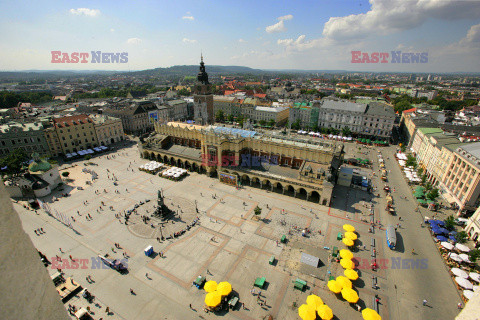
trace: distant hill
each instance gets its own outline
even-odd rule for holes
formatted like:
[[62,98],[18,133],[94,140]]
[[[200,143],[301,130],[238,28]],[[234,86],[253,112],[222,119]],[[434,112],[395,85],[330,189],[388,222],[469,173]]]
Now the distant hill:
[[[140,75],[163,76],[176,75],[180,76],[184,76],[188,75],[193,76],[197,74],[199,70],[199,65],[177,65],[172,67],[162,68],[158,68],[139,71],[129,72],[129,74]],[[255,69],[247,67],[239,66],[229,66],[207,65],[206,70],[208,74],[225,74],[223,75],[232,74],[263,74],[267,72],[259,69]]]

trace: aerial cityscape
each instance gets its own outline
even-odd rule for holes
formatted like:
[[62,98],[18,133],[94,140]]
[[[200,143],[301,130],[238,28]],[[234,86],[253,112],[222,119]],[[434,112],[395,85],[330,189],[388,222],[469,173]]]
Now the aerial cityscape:
[[4,1],[0,5],[0,22],[3,38],[0,53],[0,202],[2,319],[152,320],[157,319],[341,319],[390,320],[413,319],[478,319],[480,309],[480,4],[473,0],[382,0],[222,2],[218,1],[57,2]]

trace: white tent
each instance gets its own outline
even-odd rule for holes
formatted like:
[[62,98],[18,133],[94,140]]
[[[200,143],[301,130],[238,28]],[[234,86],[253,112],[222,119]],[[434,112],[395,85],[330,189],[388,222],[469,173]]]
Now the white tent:
[[468,255],[463,253],[464,254],[459,254],[459,256],[462,260],[463,261],[469,263],[471,263],[470,259],[469,261],[469,257]]
[[475,292],[470,290],[464,290],[463,293],[464,297],[469,300],[475,295]]
[[469,275],[468,274],[468,273],[461,269],[457,268],[452,268],[451,271],[455,276],[467,279]]
[[465,289],[472,290],[473,288],[473,286],[471,282],[464,278],[460,277],[456,277],[455,280],[459,286]]
[[473,280],[477,282],[480,282],[480,274],[474,272],[470,272],[469,275],[469,277]]
[[444,248],[448,250],[452,250],[454,247],[451,243],[447,242],[441,242],[440,245]]
[[463,262],[463,260],[457,255],[459,254],[454,253],[450,253],[449,256],[449,258],[457,262]]
[[466,246],[462,244],[458,243],[457,243],[455,247],[459,250],[463,252],[469,252],[470,250],[471,249]]

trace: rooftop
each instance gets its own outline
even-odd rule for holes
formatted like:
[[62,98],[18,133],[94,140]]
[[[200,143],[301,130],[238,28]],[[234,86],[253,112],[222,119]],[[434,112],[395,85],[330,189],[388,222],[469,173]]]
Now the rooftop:
[[376,101],[372,101],[367,104],[367,108],[365,112],[366,114],[384,117],[395,117],[395,113],[394,108],[384,103]]
[[443,133],[443,130],[439,128],[433,128],[421,127],[423,128],[418,128],[418,132],[419,131],[426,135],[426,134]]
[[354,112],[364,113],[366,109],[367,106],[363,104],[359,104],[351,102],[344,100],[340,100],[324,99],[321,105],[322,110],[323,109],[327,109],[340,110]]
[[271,112],[275,112],[277,113],[285,110],[289,108],[287,107],[276,107],[260,106],[256,106],[255,109],[257,111]]

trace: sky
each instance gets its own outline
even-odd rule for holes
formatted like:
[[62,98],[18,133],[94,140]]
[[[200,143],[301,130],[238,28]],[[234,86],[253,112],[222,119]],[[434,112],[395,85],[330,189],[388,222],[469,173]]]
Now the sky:
[[[233,65],[264,69],[282,69],[420,72],[480,72],[480,0],[290,0],[173,0],[60,1],[56,0],[21,1],[1,0],[0,5],[0,71],[45,70],[140,70],[177,65],[199,64],[201,52],[208,70],[208,65]],[[127,53],[128,63],[92,63],[92,51],[115,54]],[[86,63],[66,63],[76,51],[90,53]],[[425,63],[409,63],[409,53],[428,55]],[[385,63],[372,63],[372,53],[389,53]],[[406,58],[400,63],[392,63],[392,51],[401,52]],[[362,52],[354,58],[358,63],[352,63],[352,51]],[[51,51],[61,51],[60,55],[54,57]],[[52,59],[65,62],[52,64]]]

